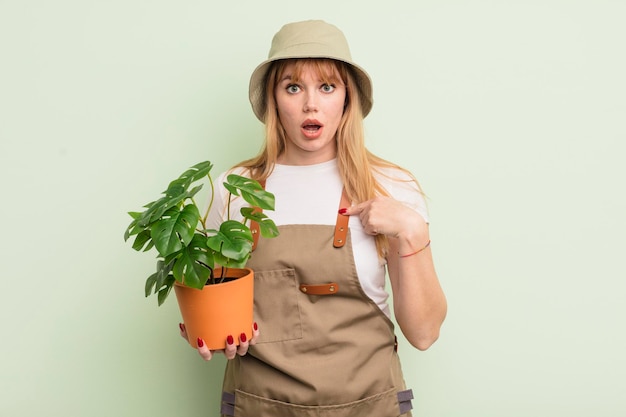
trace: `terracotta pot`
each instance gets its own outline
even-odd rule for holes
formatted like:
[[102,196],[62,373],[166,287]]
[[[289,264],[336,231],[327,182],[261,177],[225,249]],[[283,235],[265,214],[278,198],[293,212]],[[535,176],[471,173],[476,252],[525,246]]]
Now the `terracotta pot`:
[[[253,315],[254,274],[252,270],[247,268],[241,269],[227,268],[227,277],[232,279],[221,284],[207,285],[201,290],[185,286],[179,282],[175,282],[175,290],[181,315],[187,331],[189,343],[197,349],[197,338],[202,338],[206,346],[213,350],[224,349],[226,345],[226,338],[231,334],[238,345],[240,333],[245,333],[248,340],[252,337]],[[216,269],[214,274],[219,277],[222,270]]]

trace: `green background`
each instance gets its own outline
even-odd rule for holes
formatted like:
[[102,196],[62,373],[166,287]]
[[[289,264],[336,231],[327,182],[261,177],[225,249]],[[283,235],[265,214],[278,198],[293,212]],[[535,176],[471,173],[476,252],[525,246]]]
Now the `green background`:
[[223,359],[205,363],[177,335],[179,316],[174,299],[157,309],[155,298],[143,299],[143,280],[153,269],[153,257],[136,253],[121,239],[131,211],[155,197],[173,177],[200,159],[214,160],[217,172],[259,151],[263,129],[248,107],[247,85],[252,69],[266,57],[272,35],[286,22],[320,17],[344,29],[355,59],[374,79],[375,105],[366,122],[367,143],[373,151],[414,171],[429,197],[433,250],[440,278],[449,300],[449,313],[439,341],[426,353],[411,349],[402,337],[400,349],[409,385],[415,389],[416,417],[618,416],[626,413],[624,390],[626,338],[625,196],[626,86],[626,2],[605,0],[481,1],[236,1],[94,0],[0,1],[0,154],[2,245],[0,416],[217,416]]

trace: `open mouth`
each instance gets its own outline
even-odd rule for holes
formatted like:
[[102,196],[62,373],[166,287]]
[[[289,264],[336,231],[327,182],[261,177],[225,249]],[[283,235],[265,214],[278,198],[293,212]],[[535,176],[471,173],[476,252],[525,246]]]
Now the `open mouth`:
[[318,120],[314,119],[307,119],[302,123],[301,128],[304,135],[310,139],[314,139],[318,138],[321,134],[323,130],[323,126]]
[[308,123],[306,124],[305,124],[301,127],[306,131],[312,133],[317,132],[322,126],[318,124],[312,123]]

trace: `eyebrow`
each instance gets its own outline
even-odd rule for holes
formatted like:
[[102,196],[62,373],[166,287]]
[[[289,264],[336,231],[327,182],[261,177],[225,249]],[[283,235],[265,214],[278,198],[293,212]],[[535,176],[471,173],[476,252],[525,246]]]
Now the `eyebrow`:
[[[278,81],[278,83],[281,83],[285,81],[291,80],[293,79],[292,75],[288,74]],[[332,79],[336,79],[338,81],[336,82],[341,82],[341,79],[337,77],[331,77]],[[324,80],[320,78],[319,80],[318,78],[318,82],[324,82]]]

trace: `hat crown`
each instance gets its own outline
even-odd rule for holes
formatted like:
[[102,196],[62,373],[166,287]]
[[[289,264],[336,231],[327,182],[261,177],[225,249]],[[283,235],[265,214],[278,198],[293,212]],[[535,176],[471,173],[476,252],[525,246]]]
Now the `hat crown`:
[[279,32],[277,32],[273,38],[270,50],[267,58],[272,60],[284,58],[305,57],[315,58],[321,57],[338,59],[344,61],[351,61],[352,59],[347,40],[342,31],[335,26],[320,20],[309,20],[307,21],[290,23],[283,26]]

